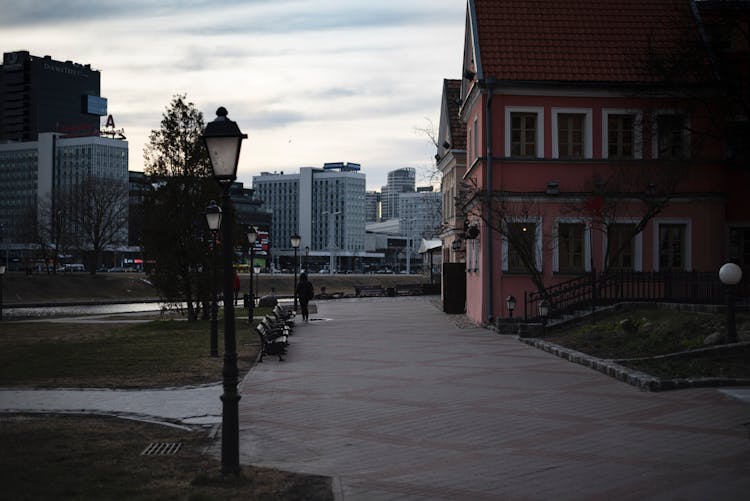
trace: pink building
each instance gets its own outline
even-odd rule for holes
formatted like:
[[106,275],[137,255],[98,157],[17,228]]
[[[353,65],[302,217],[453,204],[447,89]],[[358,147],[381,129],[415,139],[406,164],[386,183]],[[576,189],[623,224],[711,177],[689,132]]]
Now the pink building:
[[[727,110],[726,98],[717,98],[715,40],[709,39],[712,26],[706,23],[712,3],[683,0],[468,0],[462,80],[445,82],[437,161],[444,175],[444,263],[461,262],[465,265],[467,317],[480,324],[508,317],[506,297],[517,298],[516,315],[523,315],[523,295],[596,271],[626,270],[636,272],[695,271],[713,272],[730,259],[746,269],[750,266],[750,172],[746,148],[732,147],[729,140],[736,130],[749,131],[747,110]],[[735,43],[732,50],[746,61],[747,44]],[[466,134],[459,142],[455,134]]]

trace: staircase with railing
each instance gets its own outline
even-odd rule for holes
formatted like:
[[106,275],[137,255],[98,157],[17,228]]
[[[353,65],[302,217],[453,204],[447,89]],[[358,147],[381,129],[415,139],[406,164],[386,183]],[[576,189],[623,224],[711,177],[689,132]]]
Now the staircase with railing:
[[[619,302],[636,301],[687,303],[700,304],[724,304],[726,300],[726,290],[715,272],[680,272],[676,271],[654,272],[609,271],[600,273],[594,272],[548,287],[544,291],[524,292],[524,318],[526,322],[540,320],[538,309],[540,303],[546,299],[550,318],[561,318],[566,315],[573,315],[587,311],[592,312],[597,308]],[[738,296],[747,298],[749,288],[746,280],[732,292]]]

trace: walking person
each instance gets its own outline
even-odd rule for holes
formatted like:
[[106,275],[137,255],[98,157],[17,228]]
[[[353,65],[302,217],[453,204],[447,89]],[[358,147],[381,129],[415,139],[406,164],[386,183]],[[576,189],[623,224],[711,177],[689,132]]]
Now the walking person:
[[237,305],[238,297],[241,286],[241,284],[240,279],[237,272],[235,270],[234,275],[233,281],[234,301],[234,305]]
[[308,306],[309,302],[314,296],[314,289],[312,283],[307,279],[307,274],[303,272],[300,274],[300,278],[296,292],[299,301],[302,317],[304,322],[308,322],[309,318],[309,313]]

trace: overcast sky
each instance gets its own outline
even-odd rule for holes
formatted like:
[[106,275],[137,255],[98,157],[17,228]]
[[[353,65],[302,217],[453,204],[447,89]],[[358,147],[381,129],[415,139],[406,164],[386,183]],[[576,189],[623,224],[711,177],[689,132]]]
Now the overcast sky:
[[130,147],[130,170],[143,170],[143,148],[151,130],[159,128],[162,114],[174,93],[186,94],[209,122],[220,105],[249,137],[243,144],[238,178],[249,186],[252,176],[264,171],[297,172],[299,167],[340,161],[361,163],[368,189],[379,189],[386,181],[386,172],[401,167],[416,167],[419,176],[430,168],[435,151],[426,137],[415,130],[438,122],[443,78],[460,78],[466,0],[235,0],[131,0],[120,2],[69,0],[0,0],[0,49],[4,52],[27,50],[33,55],[88,64],[101,71],[101,92],[118,128],[124,128]]

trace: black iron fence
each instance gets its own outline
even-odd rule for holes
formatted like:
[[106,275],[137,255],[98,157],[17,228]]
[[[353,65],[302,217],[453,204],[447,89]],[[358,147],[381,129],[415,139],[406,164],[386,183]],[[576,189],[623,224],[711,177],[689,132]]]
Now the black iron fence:
[[[573,312],[625,301],[646,301],[703,304],[724,304],[726,300],[726,288],[720,281],[717,272],[631,272],[627,271],[592,273],[549,287],[545,291],[525,292],[524,297],[524,315],[526,320],[540,317],[539,308],[540,303],[546,300],[550,317],[557,317]],[[749,296],[748,280],[744,280],[732,291],[735,295],[746,298]]]

